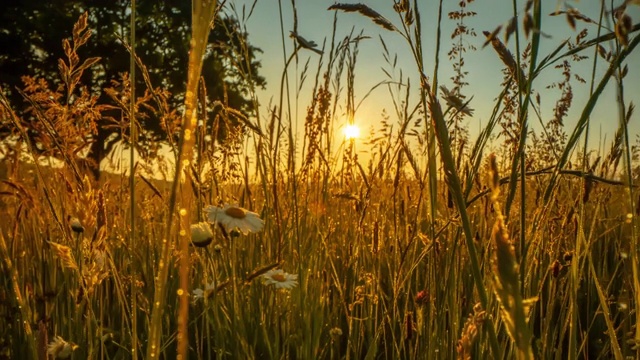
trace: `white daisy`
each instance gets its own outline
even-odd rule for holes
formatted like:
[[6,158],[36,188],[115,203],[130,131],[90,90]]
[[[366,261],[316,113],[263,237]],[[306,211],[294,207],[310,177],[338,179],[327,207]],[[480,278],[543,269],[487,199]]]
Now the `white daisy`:
[[56,336],[53,341],[48,344],[47,349],[47,355],[53,356],[54,359],[65,359],[69,358],[74,350],[78,348],[78,345],[74,344],[75,343],[65,341],[62,337]]
[[251,232],[258,232],[262,230],[264,225],[263,220],[259,218],[258,214],[237,206],[227,205],[222,208],[220,208],[210,205],[204,208],[204,211],[208,213],[208,221],[211,223],[220,223],[229,231],[237,228],[240,231],[244,234]]
[[213,234],[211,229],[208,223],[204,222],[199,223],[191,225],[191,237],[193,245],[199,247],[206,247],[212,242],[213,238]]
[[205,290],[198,288],[192,291],[192,299],[193,303],[197,302],[198,300],[203,299],[206,297],[209,297],[212,292],[215,291],[216,287],[214,280],[210,283],[205,285]]
[[290,289],[298,285],[298,274],[291,274],[287,273],[280,269],[273,269],[262,275],[263,280],[266,285],[273,285],[277,288]]

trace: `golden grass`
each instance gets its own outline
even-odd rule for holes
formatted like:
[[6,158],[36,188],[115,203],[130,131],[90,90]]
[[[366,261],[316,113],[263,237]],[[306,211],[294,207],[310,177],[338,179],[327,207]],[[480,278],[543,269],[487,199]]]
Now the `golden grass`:
[[[581,138],[591,112],[609,78],[625,73],[621,64],[640,40],[622,14],[613,32],[587,41],[582,32],[567,51],[563,42],[548,56],[538,60],[536,46],[541,40],[539,1],[526,1],[522,31],[532,43],[520,52],[520,25],[509,19],[504,41],[498,38],[501,29],[485,35],[505,67],[503,89],[489,122],[474,142],[465,131],[465,123],[471,115],[471,100],[463,97],[464,71],[459,67],[456,88],[438,95],[441,84],[425,75],[419,24],[424,20],[413,2],[399,1],[394,8],[401,22],[398,26],[367,5],[334,4],[330,9],[361,14],[405,41],[421,74],[416,110],[399,106],[367,140],[371,148],[369,164],[358,158],[354,142],[336,144],[329,124],[336,121],[336,103],[343,100],[354,113],[354,75],[359,36],[312,54],[337,59],[318,69],[312,102],[307,109],[302,149],[295,147],[291,122],[280,105],[267,115],[268,124],[238,127],[223,144],[205,141],[198,127],[185,126],[186,145],[171,143],[172,148],[186,153],[171,183],[140,175],[103,174],[99,182],[88,180],[74,155],[76,128],[61,132],[66,122],[54,108],[38,113],[55,133],[44,133],[42,140],[65,161],[60,170],[7,158],[0,163],[0,253],[4,275],[0,280],[0,357],[38,357],[49,339],[63,339],[78,345],[72,356],[79,359],[119,359],[146,352],[148,358],[173,358],[180,354],[194,358],[345,359],[555,358],[635,357],[640,341],[636,309],[639,296],[636,198],[627,126],[634,107],[622,106],[620,128],[609,152],[569,168],[570,153]],[[608,71],[599,79],[587,79],[594,89],[570,138],[565,135],[562,119],[572,105],[566,92],[561,95],[548,134],[526,139],[530,107],[537,111],[532,82],[547,67],[589,49],[594,50],[593,56],[607,58]],[[264,219],[264,231],[247,235],[212,225],[214,239],[208,247],[188,246],[189,225],[203,220],[203,206],[234,202]],[[266,286],[258,279],[275,268],[297,276],[297,287],[287,290]],[[487,156],[488,140],[498,124],[507,136],[500,154]],[[24,135],[19,116],[3,96],[2,115]],[[193,125],[196,100],[197,76],[190,78],[189,121]],[[603,57],[600,42],[618,39],[620,50]],[[154,90],[158,113],[169,114],[164,93]],[[34,102],[47,91],[34,81],[29,95]],[[566,11],[567,21],[592,23],[575,11]],[[86,230],[75,233],[66,220],[76,216]],[[74,29],[74,41],[83,42],[84,17]],[[465,48],[455,47],[454,62],[462,67]],[[333,86],[348,77],[345,100]],[[409,83],[392,94],[410,100]],[[69,41],[68,64],[80,64]],[[191,301],[195,288],[204,288],[202,301]],[[465,39],[464,22],[458,22],[455,37]],[[469,1],[450,17],[459,20]],[[79,85],[67,80],[65,89],[71,92]],[[403,131],[392,130],[391,121],[397,121]],[[27,143],[24,150],[35,154],[33,144]],[[292,63],[284,62],[283,80]],[[282,104],[288,90],[282,83]]]

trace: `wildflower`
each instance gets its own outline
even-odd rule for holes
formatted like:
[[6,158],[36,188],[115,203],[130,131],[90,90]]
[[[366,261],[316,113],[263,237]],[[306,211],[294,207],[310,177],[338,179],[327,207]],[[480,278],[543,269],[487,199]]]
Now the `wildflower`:
[[445,86],[441,86],[440,88],[442,92],[444,98],[449,106],[459,112],[468,116],[472,116],[474,110],[468,107],[468,102],[466,103],[463,102],[464,98],[459,92],[455,90],[450,92]]
[[193,303],[197,302],[200,299],[202,299],[206,297],[209,297],[212,292],[216,289],[216,286],[214,280],[210,283],[205,285],[205,290],[198,288],[192,291],[192,298]]
[[79,347],[77,344],[70,342],[65,341],[62,337],[56,336],[54,340],[48,344],[47,349],[47,355],[51,356],[55,359],[66,359],[70,357],[73,351]]
[[426,290],[422,290],[418,292],[415,298],[415,303],[418,305],[423,305],[428,304],[430,296],[429,297],[429,292]]
[[297,34],[296,32],[290,31],[290,37],[296,40],[300,47],[308,49],[317,53],[321,55],[324,53],[316,47],[319,46],[313,41],[308,40]]
[[204,211],[208,213],[208,221],[211,223],[220,223],[229,231],[237,228],[241,233],[246,234],[249,232],[258,232],[262,230],[264,225],[263,221],[259,218],[258,214],[237,206],[225,205],[222,209],[211,205],[204,208]]
[[297,282],[298,275],[294,274],[289,274],[280,269],[274,269],[270,270],[263,275],[262,276],[266,285],[273,285],[277,288],[290,289],[298,285],[298,280]]
[[204,222],[199,222],[199,223],[191,225],[191,236],[192,244],[197,247],[206,247],[212,242],[213,238],[213,234],[210,227],[209,227],[208,223]]
[[73,232],[78,233],[82,233],[84,232],[84,228],[82,224],[78,218],[77,217],[73,217],[70,215],[68,215],[68,221]]

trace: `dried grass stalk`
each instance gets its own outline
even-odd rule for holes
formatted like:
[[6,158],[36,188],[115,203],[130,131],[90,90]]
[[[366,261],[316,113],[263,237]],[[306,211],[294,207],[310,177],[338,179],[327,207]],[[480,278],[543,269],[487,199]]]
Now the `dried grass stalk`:
[[48,243],[51,247],[53,251],[55,256],[61,260],[64,267],[76,270],[79,269],[73,255],[71,248],[67,246],[53,242],[49,241]]
[[358,3],[359,4],[335,4],[329,7],[328,10],[341,10],[345,12],[358,12],[363,15],[371,19],[375,23],[379,25],[387,30],[393,31],[397,31],[397,28],[388,20],[380,14],[366,5]]
[[494,289],[501,306],[501,318],[510,337],[515,344],[517,359],[533,359],[533,354],[531,346],[531,332],[528,326],[529,305],[538,299],[523,300],[520,290],[519,267],[513,246],[508,233],[498,199],[500,194],[499,185],[499,173],[495,155],[491,154],[489,160],[489,181],[492,192],[491,196],[496,214],[496,220],[491,235],[494,246],[493,268],[494,272]]
[[254,279],[281,265],[282,265],[283,261],[279,261],[279,262],[274,263],[257,269],[247,276],[245,280],[245,283],[249,283]]
[[485,44],[490,42],[496,52],[501,60],[506,66],[510,72],[514,80],[518,81],[519,87],[523,90],[527,81],[522,71],[518,66],[516,61],[514,57],[511,53],[502,42],[496,35],[499,31],[501,27],[499,27],[491,33],[484,31],[483,33],[487,38]]

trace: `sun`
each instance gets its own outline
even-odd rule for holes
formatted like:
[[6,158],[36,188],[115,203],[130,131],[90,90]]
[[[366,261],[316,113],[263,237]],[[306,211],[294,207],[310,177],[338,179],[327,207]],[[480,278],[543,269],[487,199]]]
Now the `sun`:
[[359,127],[354,124],[350,124],[345,127],[343,131],[346,138],[347,139],[354,139],[359,137],[360,135],[360,131]]

